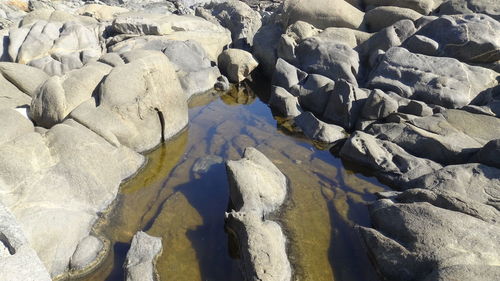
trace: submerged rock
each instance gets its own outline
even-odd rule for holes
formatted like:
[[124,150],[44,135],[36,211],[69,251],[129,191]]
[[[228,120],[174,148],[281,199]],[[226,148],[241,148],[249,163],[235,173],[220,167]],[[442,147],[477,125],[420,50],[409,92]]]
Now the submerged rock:
[[161,238],[149,236],[149,235],[139,230],[134,236],[132,240],[130,249],[127,254],[124,266],[127,281],[153,281],[158,280],[158,276],[154,267],[156,258],[161,254],[162,246]]

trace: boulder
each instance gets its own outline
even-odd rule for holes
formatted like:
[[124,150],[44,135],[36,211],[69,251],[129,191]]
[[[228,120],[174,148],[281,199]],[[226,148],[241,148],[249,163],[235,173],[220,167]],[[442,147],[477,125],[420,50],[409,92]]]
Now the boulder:
[[371,93],[367,99],[361,112],[361,116],[366,119],[371,120],[380,120],[386,118],[390,115],[398,111],[399,105],[397,100],[394,96],[384,92],[378,89],[374,89]]
[[438,15],[445,15],[468,14],[475,14],[473,13],[485,14],[497,20],[500,20],[500,7],[499,3],[495,0],[449,0],[442,3],[434,12]]
[[310,74],[299,84],[292,87],[290,91],[293,95],[298,97],[301,107],[319,116],[323,114],[327,105],[335,85],[334,81],[324,76],[316,74]]
[[224,75],[227,76],[230,81],[235,83],[239,83],[246,79],[250,74],[258,65],[258,63],[252,55],[252,54],[240,49],[227,49],[221,53],[218,59],[218,65]]
[[196,15],[209,20],[213,17],[221,25],[231,31],[232,42],[235,48],[250,48],[253,44],[253,37],[262,25],[261,15],[256,11],[255,11],[243,2],[236,0],[227,0],[229,1],[217,2],[212,2],[206,5],[202,8],[196,8]]
[[3,195],[1,201],[12,212],[23,228],[29,241],[53,279],[68,271],[71,259],[82,239],[88,236],[101,213],[106,210],[116,197],[121,182],[135,173],[144,164],[144,157],[125,147],[112,145],[85,127],[72,120],[66,120],[41,134],[32,131],[0,145],[0,191]]
[[18,107],[29,106],[31,99],[31,97],[22,91],[8,80],[9,79],[2,74],[0,77],[0,109],[8,108],[12,109]]
[[386,91],[392,91],[403,97],[422,101],[426,103],[438,105],[448,108],[455,108],[464,106],[472,102],[478,95],[487,93],[492,87],[497,85],[497,73],[491,70],[480,67],[466,65],[455,59],[449,58],[434,57],[417,54],[412,53],[403,48],[393,47],[384,54],[381,60],[376,67],[370,74],[370,78],[367,84],[369,88],[376,88]]
[[81,270],[87,267],[92,263],[96,261],[99,255],[103,249],[104,245],[102,241],[94,236],[90,235],[83,239],[78,245],[70,260],[70,268],[73,270]]
[[0,126],[2,133],[0,136],[0,145],[11,141],[25,134],[32,133],[34,130],[34,126],[32,122],[26,118],[21,115],[20,113],[13,109],[5,108],[0,110]]
[[304,21],[322,29],[329,27],[346,27],[355,29],[359,29],[362,25],[364,13],[345,1],[341,0],[313,0],[309,1],[293,0],[284,0],[284,10],[283,21],[287,26],[299,21]]
[[281,26],[277,24],[269,24],[264,26],[258,30],[254,37],[254,43],[253,47],[252,52],[254,56],[262,67],[265,74],[272,77],[278,56],[277,52],[283,30]]
[[441,0],[363,0],[366,6],[393,6],[411,9],[423,15],[427,15],[441,3]]
[[[187,98],[181,86],[175,70],[175,67],[163,53],[156,51],[142,50],[122,54],[125,64],[115,67],[98,87],[98,98],[87,100],[71,112],[70,116],[95,132],[111,143],[116,145],[121,144],[140,152],[149,150],[157,146],[163,141],[173,137],[186,127],[188,121]],[[121,85],[129,85],[125,88]]]
[[36,252],[31,246],[23,230],[21,225],[10,211],[0,202],[0,281],[16,281],[33,280],[48,281],[52,280],[46,269],[38,257]]
[[127,254],[124,266],[127,281],[153,281],[159,278],[154,267],[155,261],[162,251],[162,243],[161,238],[151,236],[139,230],[134,236],[132,240],[130,249]]
[[10,42],[9,47],[9,55],[14,62],[30,65],[43,70],[50,75],[61,75],[71,70],[79,68],[90,61],[97,60],[103,52],[100,39],[97,35],[101,33],[99,30],[103,26],[93,25],[88,25],[75,21],[63,23],[58,21],[48,22],[40,20],[31,24],[11,29],[9,37]]
[[329,40],[316,37],[306,39],[297,46],[295,50],[299,68],[309,73],[323,75],[333,80],[343,79],[352,84],[357,86],[357,77],[359,69],[359,58],[358,53],[351,48],[334,40]]
[[298,99],[283,88],[275,86],[273,86],[271,91],[271,95],[268,102],[269,105],[273,110],[278,112],[281,116],[288,117],[296,117],[301,114],[302,110],[299,104]]
[[376,32],[382,29],[392,25],[398,21],[406,19],[414,21],[423,16],[419,13],[411,9],[391,6],[381,6],[370,10],[365,14],[364,21],[368,31],[372,32]]
[[434,56],[443,56],[455,58],[461,61],[469,63],[491,63],[500,60],[500,23],[487,15],[475,14],[473,15],[465,15],[443,16],[425,25],[416,33],[405,41],[403,46],[411,52]]
[[100,4],[88,4],[83,6],[76,11],[77,14],[84,16],[92,17],[99,21],[111,21],[117,16],[115,15],[126,13],[130,11],[125,8],[121,7],[104,5]]
[[494,139],[496,140],[492,140],[485,145],[475,154],[471,160],[474,162],[477,162],[485,164],[500,169],[500,139]]
[[37,68],[15,63],[5,62],[0,62],[0,72],[4,77],[6,79],[21,91],[31,97],[34,97],[38,89],[49,77],[45,72]]
[[275,69],[274,73],[272,77],[272,85],[276,86],[281,87],[289,91],[294,85],[297,85],[303,81],[307,77],[307,73],[297,68],[291,64],[281,58],[279,58],[276,63]]
[[399,146],[389,141],[381,140],[369,134],[359,131],[355,131],[342,147],[340,153],[341,158],[358,165],[368,168],[375,173],[378,178],[383,180],[395,187],[400,188],[407,185],[407,183],[421,176],[428,174],[441,168],[442,166],[430,160],[416,157],[410,154]]
[[294,118],[295,124],[297,126],[301,129],[305,136],[315,141],[323,143],[332,144],[344,139],[348,137],[345,131],[342,127],[335,125],[326,123],[322,121],[317,118],[310,112],[305,112]]

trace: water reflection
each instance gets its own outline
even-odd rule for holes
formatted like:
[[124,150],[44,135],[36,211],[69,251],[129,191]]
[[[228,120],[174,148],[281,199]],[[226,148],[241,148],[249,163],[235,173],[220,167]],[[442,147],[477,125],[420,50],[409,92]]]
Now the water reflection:
[[246,147],[254,146],[268,156],[290,179],[290,194],[285,206],[276,219],[283,225],[289,240],[288,247],[297,280],[377,280],[352,226],[356,224],[370,225],[365,202],[373,200],[372,194],[383,189],[377,182],[345,170],[340,162],[327,151],[318,150],[304,138],[280,128],[267,106],[260,101],[249,87],[239,86],[220,98],[214,92],[191,100],[190,128],[178,137],[148,155],[150,160],[146,169],[129,182],[125,183],[115,206],[102,230],[114,245],[110,255],[98,270],[85,280],[123,280],[122,263],[133,234],[141,229],[152,235],[162,237],[163,252],[158,261],[157,268],[162,280],[212,280],[221,281],[242,280],[236,260],[230,259],[227,236],[224,232],[224,214],[228,201],[228,188],[224,166],[221,160],[238,159]]

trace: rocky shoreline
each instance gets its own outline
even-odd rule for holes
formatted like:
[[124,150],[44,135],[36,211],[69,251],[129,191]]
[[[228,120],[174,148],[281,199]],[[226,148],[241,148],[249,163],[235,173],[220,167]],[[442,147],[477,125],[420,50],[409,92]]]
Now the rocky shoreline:
[[[380,198],[369,207],[373,228],[356,227],[376,270],[385,280],[500,280],[499,256],[500,227],[498,223],[500,192],[500,22],[500,4],[490,0],[454,0],[396,1],[374,0],[199,1],[193,0],[165,1],[36,1],[14,0],[0,3],[0,75],[0,280],[52,280],[92,269],[109,246],[93,234],[92,227],[116,198],[121,182],[137,173],[145,162],[144,154],[188,127],[188,101],[194,96],[215,89],[224,91],[258,71],[266,74],[273,89],[267,103],[281,118],[281,125],[326,147],[343,160],[368,171],[395,191],[376,194]],[[243,274],[247,280],[293,280],[293,270],[286,256],[286,240],[279,225],[265,217],[284,203],[287,188],[285,176],[259,151],[248,147],[241,162],[227,162],[232,207],[225,216],[239,238]],[[128,280],[155,280],[153,264],[162,242],[139,231],[128,258]],[[264,187],[277,193],[257,196],[253,192]]]

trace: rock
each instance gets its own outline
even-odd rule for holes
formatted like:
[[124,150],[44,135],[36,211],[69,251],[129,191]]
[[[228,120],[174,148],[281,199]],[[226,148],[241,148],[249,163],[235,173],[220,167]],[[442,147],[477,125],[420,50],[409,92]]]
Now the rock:
[[51,280],[50,276],[34,250],[30,245],[21,226],[12,213],[0,202],[0,281],[15,281],[34,280],[47,281]]
[[70,260],[70,268],[73,270],[79,270],[83,269],[88,266],[94,261],[95,261],[103,248],[103,242],[94,236],[90,235],[82,240],[78,245]]
[[278,223],[265,218],[271,213],[278,210],[285,200],[287,189],[287,181],[285,177],[274,164],[256,149],[250,147],[245,149],[243,159],[236,161],[226,161],[228,179],[230,186],[231,211],[226,214],[226,225],[237,238],[242,271],[244,280],[252,280],[287,281],[291,280],[291,267],[286,254],[286,239]]
[[389,116],[389,115],[398,111],[399,105],[396,99],[392,96],[387,94],[380,90],[376,89],[377,90],[372,91],[367,99],[361,112],[361,117],[371,120],[380,120],[385,118]]
[[362,24],[364,13],[345,1],[337,0],[314,0],[310,1],[290,0],[284,0],[284,16],[283,20],[287,26],[292,24],[299,20],[307,22],[315,26],[315,27],[323,29],[329,27],[346,27],[355,29],[359,29]]
[[240,49],[229,49],[222,52],[218,59],[218,65],[224,75],[227,76],[230,81],[235,83],[239,83],[246,79],[254,69],[258,66],[258,62],[253,58],[252,54]]
[[297,45],[307,38],[316,36],[322,32],[322,30],[317,28],[310,24],[306,22],[302,21],[297,21],[286,28],[285,33],[281,35],[281,37],[278,48],[278,57],[290,62],[296,63],[295,49]]
[[466,105],[470,103],[483,92],[488,92],[488,90],[497,85],[496,77],[497,73],[487,69],[479,67],[471,66],[461,63],[455,59],[447,58],[433,57],[410,53],[405,49],[397,47],[393,47],[387,51],[380,62],[372,72],[368,84],[368,88],[376,88],[386,91],[392,91],[403,97],[422,101],[426,103],[438,105],[450,108],[456,108]]
[[483,115],[477,115],[462,111],[456,110],[451,110],[444,113],[426,117],[416,118],[404,123],[373,124],[367,132],[381,139],[387,140],[395,143],[414,155],[425,158],[444,164],[454,164],[467,163],[473,155],[484,145],[493,138],[498,137],[498,133],[492,132],[490,135],[483,131],[484,127],[477,131],[474,127],[480,124],[486,124],[492,128],[500,125],[500,121],[496,118]]
[[311,74],[306,77],[300,84],[296,85],[291,88],[291,92],[294,96],[298,96],[301,107],[319,116],[320,116],[324,113],[332,92],[334,88],[335,84],[332,80],[324,76],[316,74]]
[[106,64],[96,62],[92,62],[79,69],[73,70],[62,76],[53,76],[40,86],[37,91],[32,100],[31,107],[31,115],[37,125],[49,128],[61,122],[77,107],[82,103],[91,98],[94,92],[103,79],[111,72],[112,67]]
[[297,68],[284,60],[280,58],[276,61],[275,71],[272,77],[272,85],[282,87],[288,91],[293,87],[291,86],[297,85],[303,81],[307,77],[307,73]]
[[358,30],[354,29],[337,27],[328,27],[317,36],[321,38],[326,38],[340,42],[354,49],[359,45],[363,43],[370,38],[372,34]]
[[241,240],[239,245],[240,257],[242,261],[241,269],[245,280],[291,281],[291,269],[286,252],[286,239],[278,223],[268,220],[263,221],[258,217],[242,212],[232,212],[226,215],[229,220],[229,226]]
[[264,26],[258,30],[254,37],[254,43],[252,52],[254,56],[262,67],[265,74],[269,76],[272,76],[276,62],[278,58],[277,51],[283,30],[281,26],[277,24],[269,24]]
[[430,281],[435,280],[435,281],[458,280],[463,278],[465,279],[481,281],[486,281],[498,279],[500,276],[500,267],[495,265],[486,265],[476,264],[472,265],[464,264],[459,265],[455,265],[437,269],[427,276],[424,281]]
[[223,163],[224,161],[222,157],[214,155],[208,155],[197,159],[194,164],[192,170],[193,173],[197,179],[201,178],[201,175],[206,173],[215,165]]
[[326,40],[321,38],[314,37],[308,38],[298,45],[295,51],[297,58],[299,68],[309,73],[324,75],[332,80],[343,79],[352,84],[357,86],[357,76],[359,68],[359,60],[358,53],[345,45],[332,40]]
[[479,203],[490,206],[500,212],[500,205],[499,201],[500,195],[500,169],[475,163],[470,164],[454,165],[447,166],[428,174],[422,176],[409,183],[408,187],[417,187],[440,192],[445,192],[449,194],[457,194],[460,196]]
[[32,97],[34,96],[38,89],[49,77],[46,73],[36,68],[20,64],[5,62],[0,62],[0,72],[7,80],[24,93]]
[[461,61],[471,63],[490,63],[500,60],[500,23],[497,21],[485,15],[476,14],[474,15],[465,15],[443,16],[427,24],[416,33],[405,41],[403,46],[411,52],[434,56],[443,56],[455,58]]
[[98,4],[87,4],[78,9],[76,12],[80,15],[92,17],[100,21],[111,21],[117,16],[115,15],[126,13],[130,11],[125,8],[121,7],[104,5]]
[[[95,132],[111,143],[116,145],[121,144],[140,152],[149,150],[157,146],[163,141],[173,137],[186,127],[188,118],[186,95],[183,91],[175,71],[175,67],[163,53],[156,51],[150,51],[142,50],[122,54],[123,60],[127,63],[114,68],[99,86],[98,91],[99,104],[92,99],[83,103],[71,112],[70,116]],[[124,84],[129,85],[123,89]]]
[[6,108],[4,109],[0,109],[0,126],[2,133],[0,136],[0,145],[11,141],[25,134],[30,133],[34,131],[34,127],[32,122],[25,118],[19,113],[12,109]]
[[132,240],[130,249],[127,254],[124,266],[126,273],[126,281],[151,281],[158,280],[158,278],[154,265],[156,258],[162,253],[162,245],[161,238],[151,236],[139,230],[134,236]]
[[209,20],[209,16],[204,17],[207,13],[214,18],[224,27],[230,30],[234,48],[241,48],[245,49],[251,47],[253,44],[253,37],[262,25],[262,21],[261,16],[258,12],[251,9],[248,5],[243,2],[235,0],[231,0],[227,1],[224,1],[220,3],[216,2],[212,2],[206,5],[202,8],[196,8],[196,15]]
[[452,266],[463,267],[478,265],[484,268],[495,265],[497,254],[500,250],[495,242],[499,239],[499,226],[488,223],[468,215],[436,207],[428,203],[398,204],[385,199],[377,202],[370,210],[372,221],[377,230],[365,228],[359,228],[364,241],[378,268],[384,276],[390,280],[423,280],[434,271],[439,271],[443,268]]
[[[132,13],[119,14],[113,23],[113,27],[115,31],[121,34],[152,35],[162,35],[162,39],[183,41],[190,40],[198,42],[205,50],[211,61],[215,61],[226,45],[231,44],[231,35],[229,31],[221,26],[205,20],[199,17],[185,15],[181,16],[175,15],[165,15],[141,13]],[[127,40],[120,44],[111,48],[111,51],[115,51],[128,45],[131,42]],[[159,39],[153,36],[154,40]]]
[[496,140],[492,140],[485,145],[475,154],[471,160],[475,162],[477,162],[485,164],[489,166],[495,167],[500,169],[500,139],[494,139]]
[[31,97],[22,91],[8,80],[8,77],[6,77],[2,74],[0,77],[0,109],[8,108],[12,109],[17,107],[26,106],[30,105]]
[[123,146],[113,146],[97,135],[73,120],[66,120],[41,134],[33,132],[22,135],[11,141],[0,145],[0,174],[2,202],[15,216],[23,228],[30,243],[53,278],[62,275],[68,270],[71,258],[82,239],[88,236],[100,213],[106,210],[116,197],[121,181],[133,175],[144,163],[144,157]]
[[227,161],[226,165],[230,187],[230,194],[233,205],[234,211],[245,213],[257,213],[262,215],[266,215],[275,211],[282,205],[286,197],[287,191],[287,181],[285,177],[275,165],[260,152],[253,148],[246,148],[242,159],[237,161]]
[[100,57],[103,51],[100,40],[96,34],[100,33],[98,30],[101,26],[86,25],[75,21],[64,23],[56,21],[52,22],[36,21],[33,24],[11,29],[10,34],[9,54],[13,61],[23,64],[27,64],[43,70],[50,75],[61,75],[71,70],[80,68],[85,64],[91,61],[96,60]]
[[271,91],[271,95],[268,103],[271,108],[276,111],[281,115],[285,117],[296,117],[300,115],[302,111],[297,98],[291,94],[286,90],[284,88],[273,86]]
[[219,91],[228,91],[230,90],[230,86],[229,81],[225,76],[222,76],[218,77],[217,81],[214,86],[214,90],[215,89]]
[[325,123],[316,118],[311,112],[305,112],[294,118],[295,123],[303,132],[310,139],[324,143],[332,144],[344,139],[348,136],[347,135],[342,127],[335,125]]
[[342,147],[339,155],[343,159],[364,167],[369,168],[380,178],[394,186],[400,188],[412,180],[424,175],[428,174],[441,168],[441,165],[429,160],[416,157],[410,154],[394,143],[387,141],[378,139],[371,135],[360,131],[355,131]]
[[365,14],[364,21],[367,28],[370,32],[376,32],[382,29],[392,25],[398,21],[406,19],[413,21],[418,19],[423,15],[411,9],[391,6],[381,6],[370,10]]
[[442,3],[434,12],[438,15],[444,15],[467,14],[471,14],[476,13],[485,14],[497,20],[500,20],[500,7],[498,2],[494,0],[450,0]]
[[431,11],[439,5],[441,0],[405,0],[401,1],[391,0],[363,0],[366,5],[377,6],[394,6],[411,9],[419,13],[424,15],[428,15]]
[[339,79],[335,84],[333,89],[330,93],[330,97],[322,115],[322,118],[327,122],[338,125],[349,131],[353,129],[361,112],[370,92],[369,90],[358,88],[348,82]]

